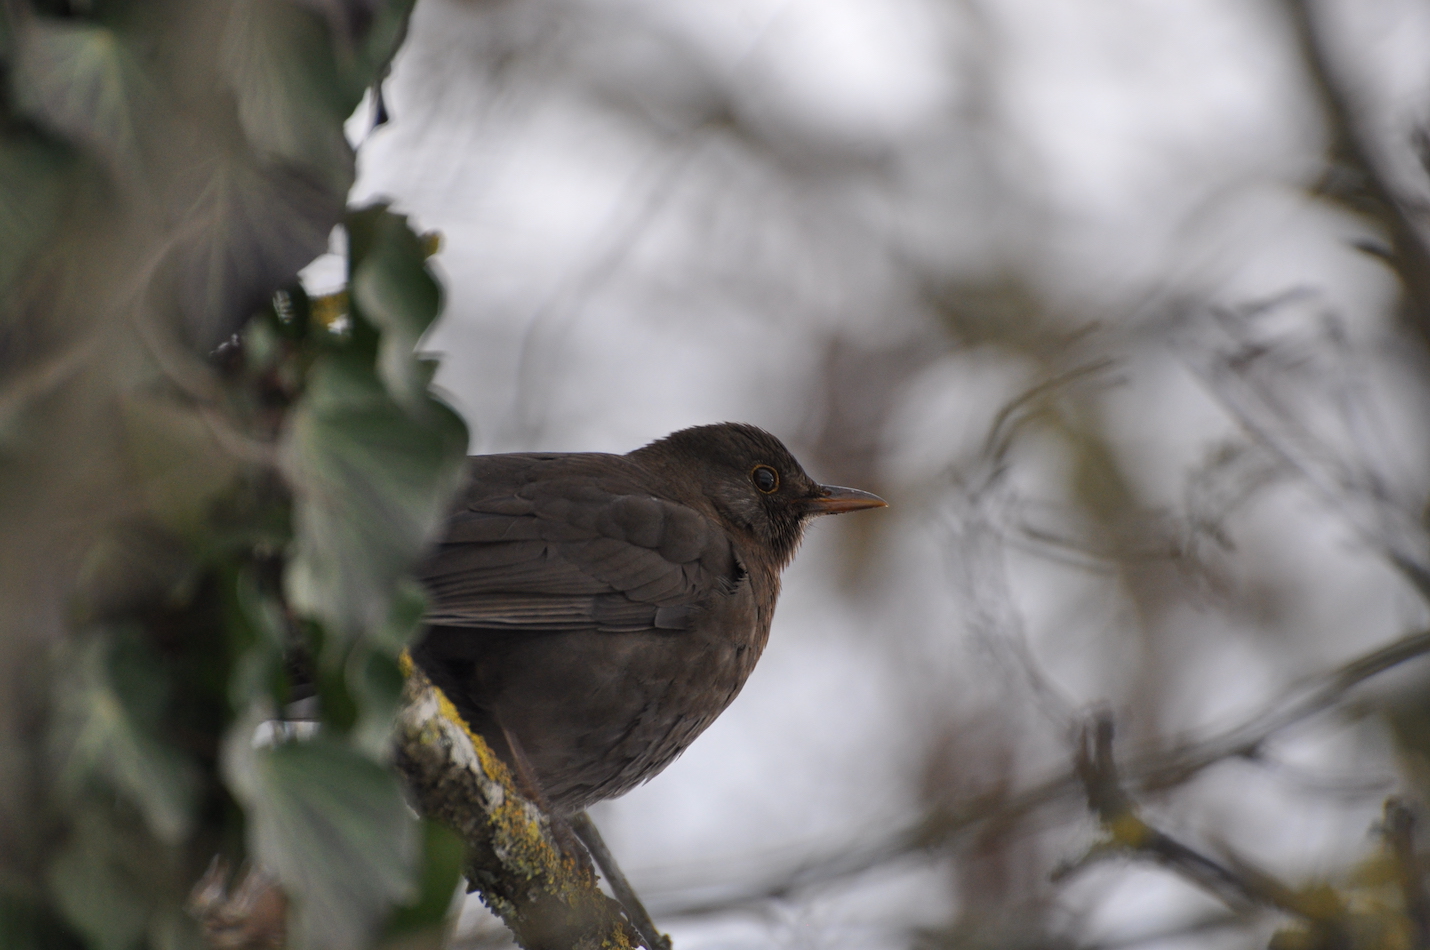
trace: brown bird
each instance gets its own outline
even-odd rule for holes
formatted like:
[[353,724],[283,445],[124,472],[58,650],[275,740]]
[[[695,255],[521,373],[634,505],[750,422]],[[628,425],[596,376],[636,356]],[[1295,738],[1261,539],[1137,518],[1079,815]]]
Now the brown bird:
[[726,423],[682,430],[625,455],[582,453],[488,455],[469,458],[468,482],[447,522],[445,537],[418,572],[431,597],[426,632],[412,652],[413,659],[500,756],[538,787],[530,792],[568,820],[596,857],[651,947],[664,945],[582,811],[594,802],[620,795],[658,773],[679,755],[736,697],[766,645],[784,567],[791,561],[811,517],[886,505],[868,492],[817,484],[776,437],[751,425]]

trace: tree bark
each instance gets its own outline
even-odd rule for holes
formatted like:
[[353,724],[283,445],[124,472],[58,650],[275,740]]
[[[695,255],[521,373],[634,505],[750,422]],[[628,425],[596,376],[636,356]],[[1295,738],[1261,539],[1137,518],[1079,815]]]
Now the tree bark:
[[598,890],[596,875],[585,855],[563,846],[554,834],[550,818],[518,791],[509,770],[480,737],[469,730],[449,700],[416,668],[410,670],[402,709],[397,720],[395,765],[406,780],[416,807],[426,817],[443,823],[457,832],[467,844],[466,875],[470,890],[479,891],[484,903],[502,918],[525,950],[624,950],[637,946],[639,938],[623,917],[619,904]]

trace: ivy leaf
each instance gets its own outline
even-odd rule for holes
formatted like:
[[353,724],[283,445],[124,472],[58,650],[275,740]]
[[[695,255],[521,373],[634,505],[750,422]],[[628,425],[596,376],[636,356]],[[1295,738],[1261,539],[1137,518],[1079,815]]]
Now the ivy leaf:
[[339,57],[338,63],[347,112],[351,113],[368,87],[384,78],[393,55],[405,36],[408,21],[416,0],[294,0],[322,16],[347,55]]
[[179,534],[198,539],[207,529],[207,518],[216,499],[238,479],[240,467],[232,452],[219,442],[211,425],[205,422],[197,408],[151,394],[134,393],[122,398],[123,417],[130,464],[158,523]]
[[397,659],[377,651],[355,651],[349,658],[347,674],[348,690],[358,701],[359,715],[348,737],[353,745],[374,759],[385,760],[390,756],[393,725],[399,709],[404,680]]
[[197,766],[155,734],[167,700],[166,677],[159,658],[133,638],[118,630],[113,638],[97,636],[74,648],[76,654],[57,665],[56,688],[57,715],[50,740],[60,792],[74,802],[99,779],[137,806],[155,837],[171,845],[183,839],[190,827],[199,784]]
[[61,147],[42,140],[38,134],[9,136],[0,146],[0,296],[5,295],[13,280],[22,272],[29,256],[48,239],[54,230],[66,197],[66,179],[76,163]]
[[233,5],[224,36],[222,70],[236,96],[240,122],[250,143],[265,160],[291,163],[312,170],[333,190],[344,193],[352,180],[354,156],[344,134],[343,123],[352,109],[340,90],[333,40],[320,16],[288,0],[246,0]]
[[116,820],[100,803],[91,799],[79,811],[66,839],[54,855],[46,871],[46,883],[59,908],[71,925],[85,936],[94,950],[131,950],[148,927],[153,906],[141,883],[151,875],[154,858],[152,843],[133,826]]
[[423,846],[417,899],[397,908],[386,926],[387,946],[395,944],[405,950],[431,947],[435,950],[443,945],[444,925],[453,905],[453,899],[462,877],[465,854],[464,843],[455,832],[434,821],[422,821]]
[[353,950],[366,946],[393,906],[412,902],[416,895],[417,825],[403,799],[394,776],[347,745],[320,735],[307,741],[292,741],[270,748],[253,748],[251,718],[233,728],[225,745],[224,769],[230,787],[246,808],[249,850],[258,861],[273,871],[297,906],[296,932],[298,945],[321,950]]
[[245,709],[253,702],[269,698],[276,702],[286,701],[288,678],[284,662],[284,649],[289,646],[282,603],[275,597],[261,588],[254,568],[246,566],[227,579],[231,593],[227,615],[230,643],[241,650],[227,684],[228,701],[233,709]]
[[120,35],[104,26],[75,19],[60,20],[34,17],[19,32],[13,85],[19,109],[44,127],[103,157],[115,171],[136,175],[141,167],[138,133],[147,104],[154,100],[154,93]]
[[365,630],[378,639],[390,618],[397,579],[411,568],[426,542],[435,534],[465,465],[466,427],[450,409],[429,399],[421,418],[414,418],[394,403],[361,353],[345,352],[326,355],[315,362],[304,397],[292,412],[281,445],[284,470],[295,494],[295,544],[284,581],[290,603],[346,640]]
[[427,269],[425,248],[404,217],[393,214],[382,204],[349,214],[347,221],[350,252],[350,299],[358,314],[382,331],[377,364],[379,374],[395,400],[413,410],[425,399],[431,375],[431,366],[413,357],[420,338],[438,316],[441,306],[440,287]]
[[173,301],[195,346],[206,352],[230,336],[241,322],[267,303],[276,288],[292,283],[300,270],[326,249],[331,230],[342,218],[346,182],[341,188],[327,187],[291,167],[261,164],[244,152],[222,154],[194,172],[204,177],[187,191],[197,197],[180,212],[179,239],[170,251],[169,266],[174,269]]

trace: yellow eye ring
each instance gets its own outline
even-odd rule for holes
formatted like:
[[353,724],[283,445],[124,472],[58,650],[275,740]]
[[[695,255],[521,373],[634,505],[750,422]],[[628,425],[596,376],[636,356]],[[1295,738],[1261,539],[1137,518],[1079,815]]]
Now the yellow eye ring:
[[770,466],[761,464],[754,467],[750,473],[751,480],[755,486],[761,493],[770,494],[778,490],[779,486],[779,476],[777,471]]

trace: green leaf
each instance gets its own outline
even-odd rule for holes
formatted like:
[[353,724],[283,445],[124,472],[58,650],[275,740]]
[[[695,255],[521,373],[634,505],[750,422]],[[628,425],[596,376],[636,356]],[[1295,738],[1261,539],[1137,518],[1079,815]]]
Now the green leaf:
[[282,603],[261,589],[252,567],[246,565],[227,580],[232,585],[226,616],[231,644],[241,652],[228,681],[227,694],[231,709],[247,709],[251,703],[266,697],[277,703],[285,700],[287,679],[283,652],[288,645]]
[[117,631],[112,637],[95,636],[60,657],[55,684],[56,715],[50,739],[59,792],[73,802],[100,780],[137,806],[155,837],[172,845],[185,837],[190,827],[199,785],[198,769],[189,759],[155,735],[167,701],[167,674],[161,660],[133,637]]
[[420,947],[440,948],[443,944],[445,925],[454,905],[454,898],[462,878],[465,855],[463,840],[451,829],[432,821],[422,821],[423,848],[416,900],[398,907],[387,924],[383,947],[396,944],[406,950],[416,950]]
[[66,199],[66,179],[76,165],[75,159],[62,148],[44,141],[37,135],[11,134],[0,145],[0,300],[23,269],[28,259],[53,233]]
[[392,610],[387,623],[370,635],[369,642],[394,660],[410,643],[421,627],[428,605],[427,593],[420,583],[410,578],[404,577],[399,580],[394,592]]
[[406,218],[390,212],[381,204],[350,213],[347,219],[350,254],[350,299],[357,313],[382,331],[378,357],[378,372],[394,399],[411,410],[425,400],[432,373],[431,367],[413,355],[421,337],[436,319],[441,309],[440,287],[427,269],[425,250],[419,237],[409,227]]
[[360,713],[350,736],[352,743],[374,759],[386,759],[390,754],[393,723],[399,709],[404,680],[397,659],[384,653],[367,650],[355,650],[349,658],[347,677],[350,694],[358,698]]
[[18,108],[44,127],[105,158],[113,170],[136,175],[142,170],[137,131],[154,93],[120,35],[104,26],[76,19],[60,20],[36,17],[27,21],[19,33],[13,85]]
[[394,403],[359,353],[335,353],[320,358],[313,367],[307,392],[291,414],[281,447],[284,469],[295,494],[295,544],[284,581],[289,600],[300,611],[319,620],[341,639],[351,639],[364,630],[377,638],[390,618],[397,579],[411,568],[426,542],[435,534],[460,480],[465,461],[466,431],[459,418],[443,405],[429,400],[421,417],[414,418]]
[[46,882],[60,910],[73,927],[85,936],[93,950],[132,950],[148,927],[153,902],[141,882],[154,876],[152,845],[132,827],[126,827],[92,800],[77,812],[77,820],[46,870]]
[[296,934],[299,946],[324,950],[354,950],[367,945],[394,905],[412,902],[416,892],[417,826],[392,775],[348,746],[320,735],[310,740],[289,742],[270,748],[254,748],[251,737],[254,723],[250,718],[235,726],[225,744],[224,767],[230,787],[246,808],[250,854],[275,873],[297,907]]
[[385,78],[391,60],[406,35],[410,16],[416,0],[389,0],[375,5],[373,18],[359,47],[348,87],[355,96],[353,103],[354,109],[363,91],[372,84]]
[[151,394],[135,393],[122,399],[123,415],[130,465],[157,521],[174,533],[195,539],[207,531],[212,507],[220,495],[233,486],[241,471],[233,452],[218,441],[214,425],[228,425],[227,420],[212,423],[204,419],[200,408]]
[[296,164],[314,170],[331,189],[345,192],[353,175],[354,154],[344,135],[343,125],[353,106],[347,105],[340,89],[332,37],[319,15],[289,0],[246,0],[234,4],[224,35],[222,71],[236,97],[240,121],[250,144],[266,159]]
[[18,896],[0,891],[0,946],[8,950],[86,950],[82,940],[62,922],[55,912]]
[[299,271],[326,249],[331,229],[341,220],[349,177],[338,187],[323,186],[291,167],[260,164],[249,154],[234,152],[215,156],[211,162],[192,172],[202,176],[196,199],[180,213],[181,220],[176,230],[184,238],[173,245],[168,262],[174,270],[173,299],[194,344],[205,352],[229,337],[245,319],[268,304],[275,290],[294,282]]

